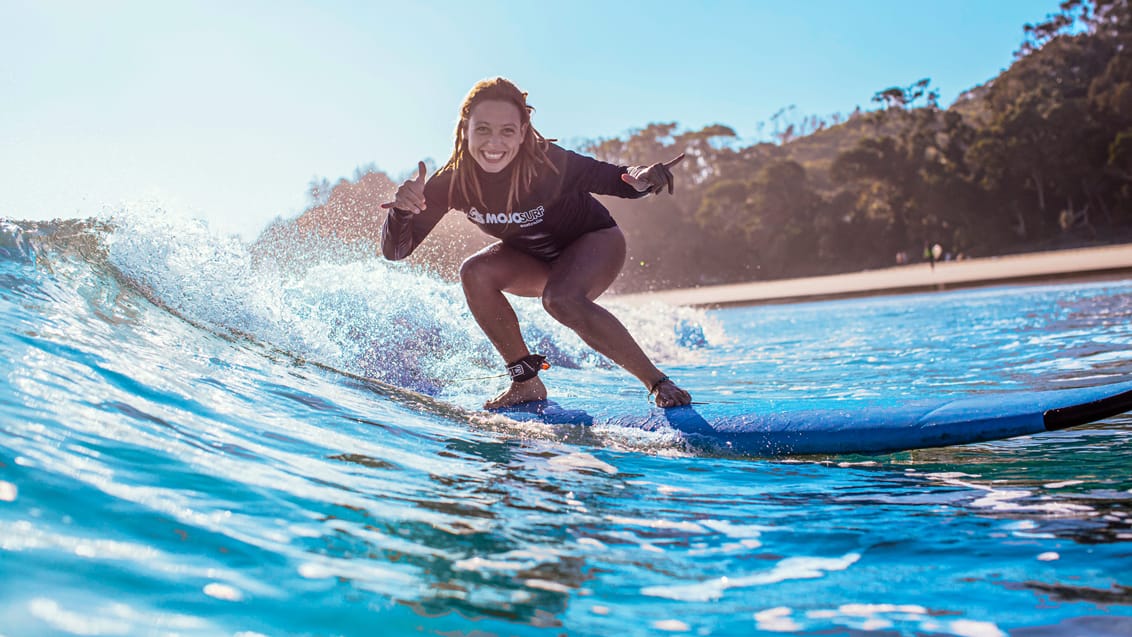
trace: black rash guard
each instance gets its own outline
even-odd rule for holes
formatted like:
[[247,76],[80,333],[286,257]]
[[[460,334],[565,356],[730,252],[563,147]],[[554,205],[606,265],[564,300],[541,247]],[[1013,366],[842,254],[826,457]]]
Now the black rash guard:
[[514,161],[500,173],[487,173],[477,165],[473,166],[484,196],[483,204],[449,200],[450,170],[441,171],[431,177],[425,184],[426,209],[418,214],[396,209],[390,211],[382,231],[382,250],[386,259],[397,260],[408,257],[451,209],[460,210],[484,232],[499,239],[506,245],[547,262],[557,259],[563,249],[585,233],[617,226],[609,212],[591,193],[636,198],[646,195],[621,181],[628,168],[607,163],[566,150],[552,143],[547,150],[548,159],[557,169],[557,173],[548,166],[541,166],[528,192],[520,196],[515,209],[507,210],[507,198]]

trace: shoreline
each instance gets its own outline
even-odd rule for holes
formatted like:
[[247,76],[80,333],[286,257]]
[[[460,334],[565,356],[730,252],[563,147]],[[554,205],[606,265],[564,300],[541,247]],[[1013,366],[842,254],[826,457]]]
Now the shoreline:
[[1008,284],[1080,280],[1114,279],[1132,276],[1132,244],[1116,245],[939,262],[933,267],[928,263],[924,263],[824,276],[718,285],[609,296],[609,300],[627,304],[640,304],[659,301],[670,305],[709,308],[749,305],[787,303],[890,294],[900,294]]

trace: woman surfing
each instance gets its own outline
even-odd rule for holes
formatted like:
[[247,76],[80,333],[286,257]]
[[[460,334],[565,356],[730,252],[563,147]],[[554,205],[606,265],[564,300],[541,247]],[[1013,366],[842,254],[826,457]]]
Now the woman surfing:
[[592,194],[637,198],[675,188],[671,170],[684,156],[646,167],[617,166],[572,152],[549,142],[531,126],[527,95],[503,77],[477,82],[462,103],[452,155],[439,171],[426,180],[426,166],[420,161],[418,175],[401,183],[392,201],[381,206],[389,210],[382,232],[382,254],[391,261],[408,257],[450,209],[461,210],[478,228],[500,240],[467,258],[459,270],[467,304],[477,322],[506,364],[512,385],[484,405],[489,410],[547,398],[547,390],[538,376],[546,358],[528,351],[515,312],[504,294],[540,298],[550,316],[577,333],[588,345],[641,380],[660,408],[691,404],[691,397],[655,366],[616,316],[594,302],[615,280],[626,258],[625,238],[606,208]]

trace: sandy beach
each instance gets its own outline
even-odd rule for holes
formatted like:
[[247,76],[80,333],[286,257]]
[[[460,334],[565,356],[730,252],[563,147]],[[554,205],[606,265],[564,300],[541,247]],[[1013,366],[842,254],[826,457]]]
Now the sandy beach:
[[937,263],[934,268],[925,263],[836,275],[710,286],[617,296],[610,299],[620,303],[638,303],[659,301],[673,305],[703,307],[790,302],[858,296],[919,292],[981,286],[1021,283],[1035,283],[1075,279],[1121,278],[1132,277],[1132,244],[1045,252]]

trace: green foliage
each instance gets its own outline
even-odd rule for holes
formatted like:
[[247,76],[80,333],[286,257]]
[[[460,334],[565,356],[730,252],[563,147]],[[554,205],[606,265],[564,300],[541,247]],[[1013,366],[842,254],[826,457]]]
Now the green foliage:
[[[1011,67],[985,85],[971,89],[946,110],[938,105],[938,92],[928,79],[880,90],[872,98],[882,109],[860,112],[832,126],[818,125],[807,136],[783,119],[794,107],[775,113],[775,142],[741,146],[725,125],[681,133],[676,124],[655,124],[632,133],[627,140],[607,140],[587,150],[616,149],[610,157],[624,163],[650,163],[685,150],[696,159],[680,169],[676,203],[662,211],[617,217],[640,241],[634,249],[655,255],[673,242],[673,234],[642,227],[678,229],[681,244],[710,245],[710,252],[684,248],[694,257],[673,271],[663,285],[692,285],[706,281],[801,275],[891,265],[898,253],[918,258],[924,243],[941,243],[949,253],[976,256],[1069,245],[1101,236],[1114,240],[1132,235],[1132,0],[1068,0],[1043,22],[1023,27],[1024,40]],[[716,135],[726,137],[729,144],[711,143]]]

